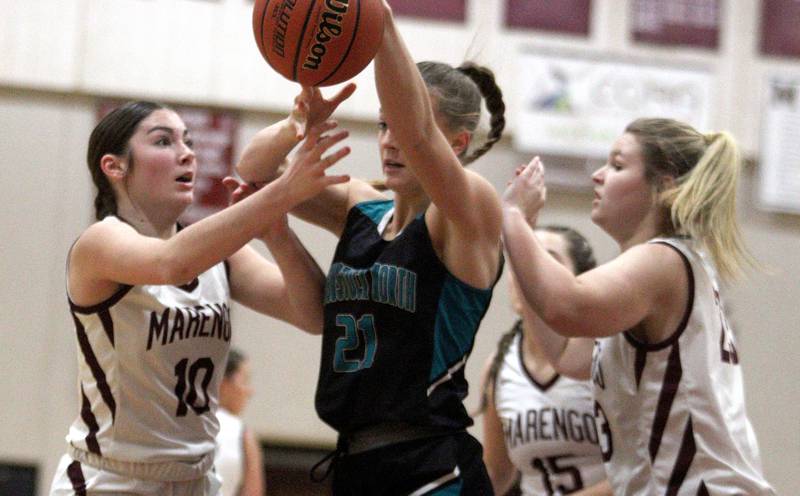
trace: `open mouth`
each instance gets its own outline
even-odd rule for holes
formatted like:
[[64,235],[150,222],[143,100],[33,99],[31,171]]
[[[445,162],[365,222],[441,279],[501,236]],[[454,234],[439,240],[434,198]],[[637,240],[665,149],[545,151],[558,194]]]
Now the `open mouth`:
[[384,160],[383,165],[385,166],[383,167],[399,168],[403,168],[406,166],[405,165],[398,162],[396,162],[389,160]]
[[182,183],[191,183],[193,179],[193,173],[189,172],[177,178],[176,181]]

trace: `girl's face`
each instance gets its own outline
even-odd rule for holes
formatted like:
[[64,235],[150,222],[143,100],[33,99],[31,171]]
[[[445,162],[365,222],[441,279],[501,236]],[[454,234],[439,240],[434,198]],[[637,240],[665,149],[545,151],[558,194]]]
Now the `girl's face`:
[[220,404],[227,409],[234,415],[240,415],[246,406],[249,399],[252,396],[253,390],[251,386],[251,372],[249,360],[244,360],[239,366],[239,368],[228,377],[224,377],[221,383],[220,390]]
[[[404,195],[414,196],[425,193],[414,174],[406,166],[406,159],[396,143],[391,131],[380,113],[378,139],[382,168],[387,188]],[[456,132],[449,131],[444,119],[436,109],[436,101],[432,96],[432,102],[436,124],[452,147],[454,152],[458,155],[468,146],[470,137],[466,131]]]
[[[123,157],[121,165],[127,170],[125,184],[129,196],[135,204],[145,207],[155,207],[181,211],[191,204],[193,197],[193,188],[197,170],[196,157],[192,148],[193,143],[181,118],[172,110],[158,109],[141,121],[131,139],[129,145],[130,153]],[[131,168],[130,159],[136,164]]]
[[625,133],[615,141],[607,162],[591,176],[595,186],[591,215],[592,220],[618,241],[630,238],[647,216],[653,212],[655,206],[653,189],[645,177],[645,166],[638,141],[633,134]]

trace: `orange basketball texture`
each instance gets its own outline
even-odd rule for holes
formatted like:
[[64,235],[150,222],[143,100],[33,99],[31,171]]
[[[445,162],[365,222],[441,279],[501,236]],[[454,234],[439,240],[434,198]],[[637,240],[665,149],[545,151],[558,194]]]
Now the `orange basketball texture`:
[[328,86],[351,79],[366,67],[375,55],[381,43],[383,31],[383,8],[381,0],[255,0],[253,12],[253,29],[257,45],[262,55],[273,69],[288,79],[310,86]]

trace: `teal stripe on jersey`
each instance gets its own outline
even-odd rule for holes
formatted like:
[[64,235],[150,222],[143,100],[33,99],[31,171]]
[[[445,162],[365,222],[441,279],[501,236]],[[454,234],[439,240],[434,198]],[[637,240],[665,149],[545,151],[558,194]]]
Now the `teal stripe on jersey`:
[[358,203],[356,206],[361,212],[372,220],[375,224],[379,224],[382,219],[388,210],[393,207],[393,200],[374,200]]
[[432,383],[445,374],[450,366],[458,362],[471,351],[478,326],[488,308],[492,294],[492,289],[480,289],[470,286],[451,275],[447,274],[441,293],[435,322],[433,360],[429,380]]
[[459,479],[456,483],[450,484],[444,488],[440,489],[428,494],[427,496],[457,496],[461,494],[462,487],[463,485],[463,481]]

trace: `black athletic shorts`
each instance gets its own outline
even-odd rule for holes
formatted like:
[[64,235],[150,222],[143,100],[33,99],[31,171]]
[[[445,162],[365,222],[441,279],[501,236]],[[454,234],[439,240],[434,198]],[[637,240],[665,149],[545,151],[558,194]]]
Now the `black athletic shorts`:
[[493,495],[491,483],[482,459],[482,447],[478,441],[466,432],[460,432],[398,443],[354,454],[347,454],[337,458],[333,467],[333,496],[391,496],[395,495],[434,496],[466,495],[485,496]]

